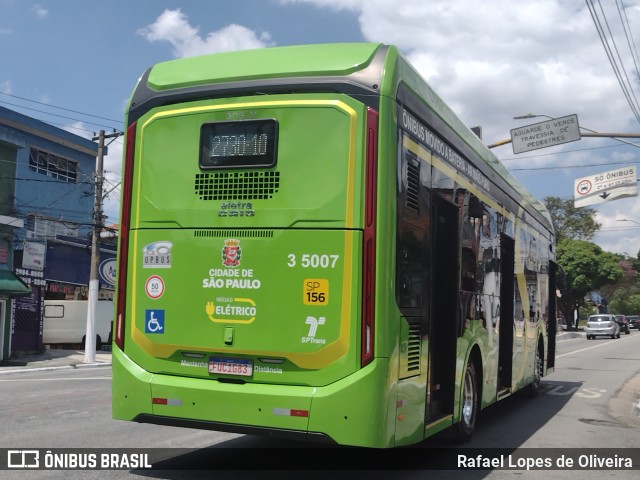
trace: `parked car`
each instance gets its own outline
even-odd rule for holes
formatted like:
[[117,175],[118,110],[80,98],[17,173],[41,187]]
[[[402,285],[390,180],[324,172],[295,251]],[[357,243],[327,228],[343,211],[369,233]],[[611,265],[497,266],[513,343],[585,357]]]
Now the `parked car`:
[[624,315],[615,315],[616,322],[619,324],[620,328],[620,332],[625,332],[625,334],[629,334],[630,332],[630,328],[629,323],[626,316]]
[[640,329],[640,316],[636,315],[631,315],[626,317],[629,323],[629,328],[631,328]]
[[612,338],[620,338],[620,327],[614,315],[610,314],[598,314],[596,315],[591,315],[588,319],[584,331],[588,340],[593,339],[597,336],[609,336]]

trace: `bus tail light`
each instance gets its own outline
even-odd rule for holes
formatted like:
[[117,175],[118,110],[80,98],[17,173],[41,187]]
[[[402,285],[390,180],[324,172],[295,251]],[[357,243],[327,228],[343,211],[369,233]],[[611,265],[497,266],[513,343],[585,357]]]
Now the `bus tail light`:
[[368,107],[367,114],[365,201],[365,220],[363,242],[362,312],[361,339],[361,366],[363,367],[369,364],[374,358],[375,278],[376,265],[375,261],[376,249],[376,237],[377,165],[378,147],[377,143],[378,133],[378,112]]
[[132,190],[135,149],[136,123],[132,123],[128,128],[126,134],[126,143],[125,158],[122,182],[122,203],[119,236],[117,282],[117,300],[116,307],[115,340],[116,345],[124,351],[125,322],[128,252],[129,237],[131,218],[131,208]]

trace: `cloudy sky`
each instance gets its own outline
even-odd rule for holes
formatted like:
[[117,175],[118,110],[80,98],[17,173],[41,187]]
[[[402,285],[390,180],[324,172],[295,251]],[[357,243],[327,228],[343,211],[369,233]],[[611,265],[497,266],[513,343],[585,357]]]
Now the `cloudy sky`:
[[[252,0],[220,1],[112,0],[108,2],[0,0],[0,105],[43,120],[89,138],[99,129],[122,131],[125,108],[138,76],[151,64],[176,58],[232,50],[300,44],[338,42],[379,42],[397,45],[438,93],[469,126],[483,126],[483,141],[488,145],[510,138],[511,129],[557,117],[576,114],[583,132],[640,133],[640,63],[640,0]],[[608,138],[584,137],[579,141],[515,155],[510,144],[494,148],[494,152],[537,197],[554,196],[573,199],[575,179],[638,165],[640,148]],[[640,249],[640,201],[636,196],[594,205],[603,228],[594,240],[606,250],[636,256]],[[110,222],[117,222],[122,138],[110,144],[105,166],[108,173],[106,211]],[[513,119],[528,113],[542,115],[534,119]],[[625,139],[640,144],[640,139]]]

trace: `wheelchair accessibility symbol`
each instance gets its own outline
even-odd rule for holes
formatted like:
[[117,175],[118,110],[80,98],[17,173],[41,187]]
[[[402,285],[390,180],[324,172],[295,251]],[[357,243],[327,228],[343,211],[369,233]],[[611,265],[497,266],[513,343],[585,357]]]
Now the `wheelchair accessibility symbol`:
[[165,310],[145,310],[145,333],[149,333],[164,334],[164,318]]

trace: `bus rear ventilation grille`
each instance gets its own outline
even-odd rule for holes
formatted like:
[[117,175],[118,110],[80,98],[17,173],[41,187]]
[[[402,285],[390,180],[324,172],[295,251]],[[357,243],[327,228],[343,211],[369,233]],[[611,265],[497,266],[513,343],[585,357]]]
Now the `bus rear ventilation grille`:
[[195,177],[195,193],[199,196],[200,200],[260,200],[272,198],[274,194],[278,192],[280,174],[276,171],[251,171],[249,172],[232,172],[198,173]]
[[199,238],[272,238],[275,233],[271,230],[248,230],[194,230],[194,237]]

